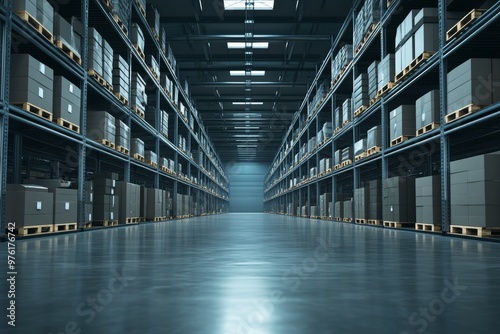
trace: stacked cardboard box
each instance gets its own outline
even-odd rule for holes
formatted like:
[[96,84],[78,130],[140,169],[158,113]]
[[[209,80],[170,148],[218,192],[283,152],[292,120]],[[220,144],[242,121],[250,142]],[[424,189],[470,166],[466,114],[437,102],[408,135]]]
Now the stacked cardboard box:
[[335,125],[335,129],[339,129],[342,128],[343,122],[343,111],[341,107],[337,107],[335,110],[334,115]]
[[130,88],[129,83],[130,79],[129,72],[129,65],[125,59],[118,54],[114,54],[113,62],[112,79],[113,89],[115,93],[119,93],[128,100],[129,98]]
[[117,118],[115,123],[116,131],[116,137],[115,135],[116,146],[119,146],[124,148],[130,150],[130,140],[131,136],[130,129],[125,123],[118,119]]
[[88,38],[89,42],[88,59],[88,68],[93,70],[97,74],[102,77],[103,75],[103,40],[101,35],[95,28],[89,27],[89,34]]
[[132,138],[131,141],[131,154],[134,155],[136,154],[141,156],[143,157],[145,156],[144,141],[138,138]]
[[373,99],[375,97],[378,90],[378,71],[379,61],[373,61],[368,68],[368,93],[369,99]]
[[61,118],[76,125],[80,126],[81,104],[81,92],[80,88],[62,76],[54,76],[53,109],[53,116],[56,118]]
[[343,122],[350,121],[348,122],[352,121],[353,115],[353,109],[352,100],[349,98],[343,102],[342,109],[342,120]]
[[27,102],[47,111],[52,112],[53,108],[53,80],[54,74],[53,70],[28,54],[17,54],[11,58],[10,95],[10,101],[14,103]]
[[166,54],[167,49],[166,46],[167,46],[166,41],[166,32],[164,28],[161,28],[160,42],[160,46],[163,53]]
[[500,197],[500,153],[489,154],[476,156],[451,162],[450,166],[451,178],[451,224],[480,227],[499,227],[500,205],[498,200]]
[[333,126],[332,122],[325,122],[323,125],[322,129],[325,139],[328,138],[332,137],[333,133]]
[[364,4],[357,15],[354,26],[354,34],[353,39],[355,48],[359,45],[363,38],[367,33],[372,24],[377,24],[380,20],[380,2],[377,0],[366,0]]
[[125,28],[129,31],[129,20],[131,12],[129,6],[131,1],[127,0],[111,0],[111,1],[113,5],[113,13],[117,15],[120,20],[122,24],[124,24]]
[[440,99],[439,90],[432,90],[416,100],[415,112],[416,114],[416,131],[432,123],[440,123]]
[[350,44],[345,44],[339,51],[335,57],[332,62],[332,78],[336,78],[337,76],[341,74],[341,72],[346,65],[348,65],[353,58],[353,46]]
[[366,145],[367,149],[369,149],[375,147],[382,147],[381,128],[380,126],[376,126],[368,130],[367,135],[367,140]]
[[93,221],[114,221],[118,219],[119,205],[119,198],[116,193],[116,185],[118,177],[117,173],[112,173],[107,177],[97,175],[93,180],[94,195],[93,202]]
[[156,153],[152,151],[148,150],[146,150],[145,153],[145,159],[147,163],[154,164],[158,164],[158,157]]
[[77,34],[74,30],[72,24],[66,20],[62,16],[55,12],[54,19],[54,40],[62,43],[78,56],[80,56],[81,44],[81,35]]
[[328,216],[329,218],[333,218],[334,216],[334,204],[333,202],[329,202],[328,205]]
[[152,188],[146,188],[147,196],[147,202],[146,219],[151,220],[155,220],[153,218],[164,217],[164,195],[163,190]]
[[331,203],[332,199],[332,193],[327,193],[320,195],[320,216],[323,217],[328,217],[329,215],[328,209],[329,207],[329,203]]
[[317,167],[314,167],[310,168],[310,170],[309,177],[311,178],[316,176],[317,175],[317,171],[318,171]]
[[362,139],[358,141],[357,141],[354,146],[354,156],[358,156],[361,155],[366,152],[367,146],[367,141],[366,139]]
[[26,11],[32,16],[51,33],[54,31],[54,9],[50,3],[46,0],[18,0],[12,1],[13,11],[15,12],[22,11]]
[[112,84],[113,80],[113,56],[114,58],[113,50],[110,44],[104,39],[103,40],[103,59],[102,63],[103,71],[103,78],[108,84]]
[[354,210],[355,218],[358,219],[367,219],[368,217],[369,205],[369,199],[370,201],[368,187],[363,186],[363,187],[358,188],[354,189],[354,204],[355,202]]
[[384,191],[383,195],[384,215],[384,219],[387,221],[405,223],[415,223],[416,219],[416,204],[415,177],[394,177],[384,180]]
[[46,187],[36,185],[18,184],[8,184],[6,194],[6,221],[16,223],[16,228],[23,227],[41,225],[48,225],[53,224],[54,208],[54,197],[52,193],[50,193]]
[[158,11],[156,7],[151,4],[148,4],[146,8],[146,17],[148,24],[151,29],[156,35],[156,36],[160,37],[160,16]]
[[438,50],[439,46],[438,21],[438,12],[437,8],[424,8],[420,10],[411,10],[402,23],[397,27],[395,42],[396,46],[395,61],[395,67],[396,73],[399,73],[417,57],[421,55],[424,51],[431,52]]
[[153,74],[158,78],[159,78],[160,74],[159,66],[157,61],[154,56],[150,55],[149,54],[146,58],[146,62],[152,71]]
[[167,44],[166,48],[167,54],[167,59],[171,65],[174,71],[175,72],[177,68],[177,63],[175,57],[171,48],[170,45]]
[[342,163],[342,154],[343,150],[341,149],[334,151],[334,166],[338,165]]
[[140,218],[140,210],[141,188],[140,186],[135,184],[124,182],[117,182],[116,190],[120,201],[119,205],[118,222],[120,224],[127,224],[127,218]]
[[428,224],[441,225],[441,176],[429,176],[429,177],[416,178],[416,223],[424,223]]
[[378,74],[378,90],[380,90],[388,83],[393,81],[396,74],[395,67],[395,54],[387,54],[378,65],[377,76]]
[[84,32],[84,27],[82,23],[75,17],[71,17],[70,23],[71,25],[73,36],[73,41],[71,46],[74,48],[74,53],[75,51],[78,55],[82,55],[82,44]]
[[57,224],[76,223],[78,210],[77,207],[77,189],[61,188],[61,183],[59,179],[37,180],[31,179],[33,180],[25,180],[25,184],[34,184],[42,187],[46,187],[49,193],[53,194],[53,221],[49,223]]
[[411,137],[415,136],[415,105],[402,105],[395,109],[390,112],[390,121],[389,132],[391,141],[402,136],[407,136]]
[[146,84],[144,80],[139,73],[133,71],[132,76],[132,85],[131,89],[132,97],[131,105],[141,111],[145,113],[147,103]]
[[91,139],[99,141],[103,139],[107,140],[111,143],[115,144],[115,132],[116,134],[115,118],[110,114],[105,111],[89,111],[87,114],[87,136]]
[[172,98],[173,94],[173,81],[169,78],[167,74],[164,73],[160,75],[160,82],[161,86],[165,88],[168,93],[169,93]]
[[130,38],[131,42],[135,45],[144,53],[145,49],[145,42],[144,35],[142,31],[142,30],[137,23],[132,23]]
[[366,189],[368,193],[368,200],[367,219],[374,220],[382,220],[382,208],[383,204],[382,197],[382,188],[380,180],[372,180],[368,182]]
[[351,219],[355,218],[353,216],[353,203],[352,198],[342,202],[343,204],[343,218]]
[[351,162],[354,160],[353,155],[353,148],[352,146],[348,146],[342,150],[342,162],[346,162],[350,160]]
[[307,152],[312,152],[316,147],[316,137],[311,137],[308,142],[308,147]]
[[500,84],[500,59],[484,59],[472,58],[463,63],[448,73],[447,78],[447,114],[451,113],[459,109],[472,104],[478,106],[487,106],[500,101],[500,89],[497,88]]
[[353,106],[354,110],[357,110],[363,106],[369,106],[368,83],[368,76],[366,73],[362,73],[354,80],[354,84],[353,89],[354,89],[353,96]]

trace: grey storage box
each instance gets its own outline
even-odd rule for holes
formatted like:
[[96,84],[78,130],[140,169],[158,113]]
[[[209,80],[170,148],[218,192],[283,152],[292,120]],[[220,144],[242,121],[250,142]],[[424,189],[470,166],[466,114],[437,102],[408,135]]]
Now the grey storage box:
[[142,31],[142,30],[137,23],[132,23],[132,28],[130,34],[130,39],[133,44],[138,46],[143,53],[144,53],[145,49],[145,42],[144,35]]
[[144,157],[145,153],[144,145],[144,141],[138,138],[132,138],[131,143],[131,153],[133,154],[137,154],[143,157]]
[[353,202],[352,200],[342,201],[343,205],[343,218],[348,219],[353,219]]
[[429,177],[416,178],[416,222],[421,223],[437,225],[441,225],[441,176],[429,176]]
[[54,194],[54,217],[53,224],[77,223],[77,189],[49,188],[49,192]]
[[387,55],[378,65],[378,69],[377,73],[378,77],[378,90],[381,90],[384,86],[390,82],[393,82],[395,75],[395,55],[393,54],[387,54]]
[[345,148],[342,150],[342,162],[352,161],[350,162],[352,162],[353,158],[353,148],[354,147],[350,146]]
[[432,90],[416,100],[415,112],[416,116],[416,131],[432,123],[440,124],[440,99],[439,90]]
[[105,111],[88,111],[87,116],[87,136],[91,139],[98,141],[106,140],[115,145],[115,132],[116,134],[115,118],[110,114]]
[[122,147],[126,149],[130,149],[130,129],[125,123],[118,119],[115,120],[116,134],[116,145]]
[[40,225],[49,225],[53,224],[53,215],[54,197],[52,193],[48,192],[47,188],[42,186],[34,185],[7,184],[6,195],[6,216],[5,218],[7,222],[15,222],[17,227],[26,227]]
[[400,137],[415,137],[415,105],[403,105],[390,112],[390,125],[389,129],[390,139],[392,141]]
[[367,140],[366,145],[368,150],[369,149],[375,147],[382,147],[381,128],[380,126],[376,126],[367,131]]
[[131,220],[131,218],[139,218],[140,216],[141,187],[135,184],[123,182],[117,182],[117,194],[120,200],[119,207],[118,223],[121,224],[135,223],[136,221]]
[[384,220],[387,221],[403,223],[415,223],[416,219],[416,202],[415,179],[414,177],[395,177],[384,180],[383,205],[384,203]]
[[367,141],[366,139],[362,139],[358,141],[357,141],[354,146],[354,156],[358,156],[361,155],[366,152],[367,146]]
[[62,76],[54,76],[54,83],[53,116],[56,118],[61,118],[73,124],[78,126],[80,125],[81,107],[81,92],[80,88]]
[[160,35],[160,16],[158,12],[157,8],[150,4],[147,5],[146,14],[146,18],[149,26],[154,33],[159,39]]

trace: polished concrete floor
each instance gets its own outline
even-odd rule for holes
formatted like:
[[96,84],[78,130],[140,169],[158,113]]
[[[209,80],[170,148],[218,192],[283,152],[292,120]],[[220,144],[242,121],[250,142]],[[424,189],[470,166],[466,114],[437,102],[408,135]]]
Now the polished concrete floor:
[[[53,334],[70,333],[108,334],[115,333],[249,334],[370,333],[396,334],[419,333],[498,333],[498,318],[500,311],[500,244],[418,233],[262,214],[230,214],[224,215],[17,241],[16,328],[3,333]],[[5,296],[7,289],[2,279],[2,313],[6,312]],[[7,246],[4,242],[0,247],[0,257],[6,262]],[[3,314],[0,328],[5,328],[6,318]]]

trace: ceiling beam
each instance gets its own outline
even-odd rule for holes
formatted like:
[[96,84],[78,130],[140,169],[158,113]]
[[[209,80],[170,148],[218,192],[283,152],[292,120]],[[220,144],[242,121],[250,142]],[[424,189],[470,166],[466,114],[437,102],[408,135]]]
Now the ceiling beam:
[[[160,16],[160,22],[162,25],[181,24],[195,24],[193,23],[208,24],[226,25],[231,24],[241,24],[243,20],[240,16],[225,17],[222,21],[218,16],[212,17],[201,17],[199,21],[192,17],[166,16]],[[259,16],[254,18],[256,24],[297,24],[297,16],[283,17],[278,17],[274,16],[262,17]],[[300,23],[307,24],[336,24],[340,25],[345,21],[345,17],[303,17]]]
[[[253,63],[266,62],[283,64],[283,54],[271,54],[263,52],[259,53],[266,50],[254,50]],[[212,54],[212,61],[214,64],[219,63],[226,64],[229,62],[239,62],[241,65],[242,59],[242,54],[232,54],[226,53],[224,54]],[[291,63],[297,62],[314,63],[320,66],[324,58],[319,54],[308,54],[306,58],[301,55],[295,55],[287,61]],[[206,62],[205,56],[200,54],[178,54],[176,57],[178,65],[179,63],[182,67],[182,63],[191,62],[201,63]],[[329,49],[325,48],[325,52]],[[274,66],[271,63],[270,66]]]
[[[246,82],[193,82],[189,84],[192,87],[246,87]],[[254,86],[261,87],[308,87],[308,82],[299,82],[295,83],[291,82],[252,82],[251,85],[253,88]]]
[[[324,42],[326,41],[330,43],[331,39],[331,35],[254,35],[252,39],[254,43],[263,41],[270,42],[302,41],[320,42]],[[232,35],[218,34],[220,35],[203,35],[185,36],[181,36],[169,37],[168,40],[169,42],[174,41],[190,41],[213,42],[223,42],[225,43],[229,41],[234,42],[245,42],[246,40],[244,34]]]
[[[246,67],[241,65],[237,66],[229,66],[224,64],[214,65],[199,65],[191,67],[181,65],[179,69],[183,72],[188,72],[211,71],[223,71],[240,70],[245,71]],[[253,65],[251,70],[264,70],[267,72],[295,71],[308,72],[315,71],[317,64],[315,63],[308,66],[310,67],[297,68],[297,65],[281,65],[259,66]]]

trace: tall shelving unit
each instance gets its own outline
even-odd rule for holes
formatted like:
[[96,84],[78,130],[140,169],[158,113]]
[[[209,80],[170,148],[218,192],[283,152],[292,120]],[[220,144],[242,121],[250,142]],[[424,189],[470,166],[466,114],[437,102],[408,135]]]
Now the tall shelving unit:
[[[127,36],[114,19],[113,15],[101,0],[70,1],[53,9],[68,20],[73,15],[81,20],[84,28],[82,43],[82,66],[79,65],[12,11],[12,0],[5,0],[0,4],[1,68],[0,124],[2,132],[0,157],[2,162],[0,214],[3,230],[5,230],[5,200],[7,183],[20,183],[27,177],[65,178],[78,183],[78,226],[83,228],[85,195],[84,183],[89,173],[110,172],[118,173],[120,180],[159,189],[170,189],[173,195],[173,217],[179,216],[174,194],[190,195],[198,205],[192,207],[190,215],[202,215],[228,212],[229,179],[192,102],[178,78],[178,70],[170,63],[136,2],[131,0],[129,28],[132,22],[139,24],[145,35],[145,54],[153,56],[159,65],[161,73],[167,74],[179,91],[179,100],[187,107],[194,123],[181,113],[179,108],[154,76]],[[10,58],[17,53],[29,53],[54,70],[55,75],[62,75],[79,87],[82,94],[80,132],[75,132],[13,105],[9,98]],[[139,72],[145,79],[149,105],[166,111],[169,116],[169,137],[163,136],[159,130],[159,115],[154,122],[147,121],[122,102],[88,73],[89,27],[95,27],[110,44],[115,54],[119,54],[127,61],[131,72]],[[158,156],[172,159],[177,167],[171,172],[135,159],[129,154],[122,153],[89,138],[90,130],[86,125],[86,117],[90,110],[105,110],[129,126],[132,138],[136,137],[144,140],[146,149],[157,152]],[[186,151],[180,149],[179,134],[186,138]],[[192,153],[202,151],[194,160]],[[127,96],[129,102],[132,96]]]
[[[335,40],[303,102],[296,114],[266,177],[264,195],[266,212],[311,217],[310,211],[305,214],[297,209],[303,206],[319,206],[318,199],[320,194],[332,193],[332,203],[343,199],[338,197],[343,194],[350,198],[354,197],[354,190],[363,183],[374,180],[382,181],[392,176],[419,176],[441,175],[441,206],[442,216],[441,229],[443,233],[449,232],[450,220],[450,162],[470,156],[500,151],[498,127],[500,123],[500,103],[486,106],[475,112],[452,122],[446,122],[447,93],[447,74],[469,58],[499,58],[498,33],[500,26],[500,3],[484,1],[454,1],[438,0],[400,1],[380,1],[381,14],[380,21],[372,28],[372,33],[365,36],[365,42],[355,53],[353,59],[339,76],[333,78],[330,69],[333,59],[343,45],[352,44],[356,16],[365,1],[354,1],[352,10]],[[320,131],[324,122],[335,122],[334,111],[345,99],[352,96],[354,79],[361,73],[366,73],[369,65],[374,61],[381,61],[388,54],[395,54],[396,29],[411,9],[419,10],[425,7],[439,8],[439,50],[428,59],[420,64],[357,117],[337,131],[299,161],[294,156],[300,152],[300,147]],[[434,129],[391,147],[389,136],[389,112],[402,104],[414,104],[418,98],[433,89],[440,89],[440,125]],[[382,143],[381,151],[337,169],[332,166],[327,172],[311,177],[309,173],[310,168],[317,167],[321,158],[333,158],[336,150],[349,146],[366,137],[367,129],[381,125]],[[481,16],[451,39],[447,40],[447,15],[452,12],[469,12],[484,5],[488,6]],[[325,96],[312,114],[307,111],[321,81],[326,79],[333,83]],[[387,213],[383,211],[379,221],[386,220]],[[353,198],[353,208],[357,204]]]

